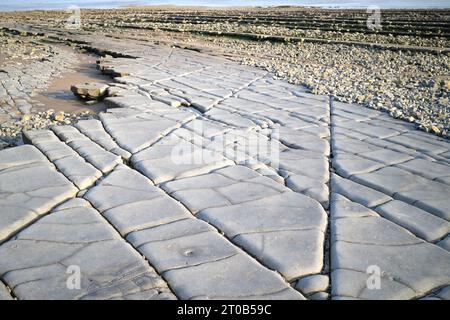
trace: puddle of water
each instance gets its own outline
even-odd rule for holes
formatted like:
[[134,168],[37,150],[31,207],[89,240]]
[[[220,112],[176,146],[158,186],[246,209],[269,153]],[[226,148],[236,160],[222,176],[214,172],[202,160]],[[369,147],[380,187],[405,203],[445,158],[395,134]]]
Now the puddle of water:
[[[67,113],[78,114],[87,111],[97,114],[102,111],[106,110],[106,105],[101,101],[91,105],[86,104],[83,100],[77,98],[70,90],[71,85],[81,83],[90,82],[109,83],[114,81],[108,76],[103,75],[100,71],[96,69],[96,61],[97,57],[88,54],[76,53],[76,61],[73,67],[71,67],[72,72],[67,72],[62,74],[51,82],[50,86],[44,91],[37,94],[32,99],[44,104],[38,108],[44,111],[52,108],[56,112],[62,111]],[[69,47],[64,47],[64,50],[74,50]]]

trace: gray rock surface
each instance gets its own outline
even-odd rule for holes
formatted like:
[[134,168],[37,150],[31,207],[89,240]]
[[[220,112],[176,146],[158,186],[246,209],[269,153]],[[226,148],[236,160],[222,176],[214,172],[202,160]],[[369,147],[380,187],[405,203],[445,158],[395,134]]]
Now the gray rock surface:
[[296,286],[295,288],[305,294],[309,294],[323,291],[322,292],[326,291],[329,285],[329,277],[325,275],[313,275],[311,276],[307,276],[297,281]]
[[[144,299],[175,298],[170,292],[166,284],[130,245],[124,241],[114,229],[85,201],[69,200],[48,215],[16,235],[14,239],[4,244],[0,249],[0,273],[4,275],[5,281],[13,287],[14,292],[19,299],[120,299],[132,294],[140,293]],[[79,280],[73,280],[76,275],[79,275]]]
[[[207,224],[193,217],[190,212],[178,204],[175,200],[153,185],[151,181],[135,171],[124,166],[120,166],[115,171],[84,195],[104,216],[135,247],[140,251],[167,281],[177,296],[183,299],[191,299],[200,296],[207,298],[238,298],[253,295],[262,298],[269,298],[283,290],[283,298],[299,299],[303,296],[295,291],[277,274],[263,267],[231,243],[216,230]],[[203,291],[199,292],[199,286],[192,285],[197,282],[203,282]],[[236,262],[229,266],[228,259]],[[256,277],[249,278],[247,274],[252,274]],[[180,278],[180,274],[191,274]],[[155,200],[161,203],[155,206]]]
[[85,84],[80,84],[72,85],[71,87],[71,91],[77,96],[83,99],[99,99],[103,97],[106,93],[107,88],[108,90],[108,85],[103,84],[99,83],[83,83]]
[[[0,251],[0,283],[8,286],[19,299],[49,298],[62,299],[293,299],[402,299],[428,298],[448,299],[450,260],[449,242],[450,146],[447,140],[421,132],[376,110],[364,109],[357,105],[334,102],[327,97],[308,93],[305,88],[274,79],[269,73],[202,53],[142,43],[137,41],[101,38],[91,46],[135,57],[101,59],[99,69],[115,77],[115,91],[103,101],[111,108],[100,114],[98,120],[81,120],[74,126],[57,126],[47,130],[29,130],[23,135],[28,145],[0,151]],[[80,265],[82,291],[66,290],[68,265]],[[379,289],[371,289],[367,282],[373,275],[367,269],[379,271]],[[89,36],[73,36],[79,41],[90,44]]]
[[42,215],[48,212],[54,206],[74,196],[78,190],[62,174],[55,170],[54,165],[50,162],[33,146],[22,146],[14,148],[3,150],[0,154],[0,203],[1,212],[0,217],[0,242],[5,240],[16,232]]

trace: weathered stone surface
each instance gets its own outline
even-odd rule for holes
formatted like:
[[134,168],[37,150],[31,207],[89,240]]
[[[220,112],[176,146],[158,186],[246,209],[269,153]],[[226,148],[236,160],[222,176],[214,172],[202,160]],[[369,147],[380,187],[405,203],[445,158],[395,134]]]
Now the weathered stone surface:
[[288,280],[312,273],[319,272],[322,268],[324,232],[326,228],[326,214],[320,205],[315,201],[300,194],[291,192],[271,179],[260,176],[255,172],[243,166],[230,166],[206,175],[177,180],[163,184],[162,187],[194,213],[198,212],[197,217],[210,223],[222,231],[238,245],[248,251],[265,265],[282,273]]
[[444,300],[450,300],[450,286],[447,286],[445,287],[438,292],[437,295],[438,297]]
[[117,144],[112,138],[104,129],[101,121],[93,119],[91,120],[84,120],[80,121],[76,124],[76,128],[90,139],[98,144],[108,151],[120,156],[125,160],[127,160],[132,156],[129,152],[120,148]]
[[280,231],[246,234],[242,234],[233,238],[233,242],[242,247],[265,265],[279,272],[289,281],[303,275],[320,272],[323,265],[323,249],[324,234],[317,230],[296,230],[292,231]]
[[405,285],[385,277],[381,277],[380,286],[384,290],[370,289],[367,288],[367,282],[370,275],[363,271],[359,271],[340,269],[332,271],[331,275],[332,289],[332,299],[340,300],[341,299],[349,300],[356,299],[367,299],[371,300],[382,299],[409,299],[416,294],[412,289]]
[[[0,296],[4,293],[2,281],[21,299],[45,298],[128,299],[184,299],[292,299],[334,299],[449,299],[450,269],[449,203],[450,185],[450,150],[448,141],[415,130],[414,125],[393,119],[381,112],[307,93],[305,88],[274,79],[266,72],[202,53],[105,37],[93,41],[87,33],[67,35],[99,51],[108,51],[135,57],[100,59],[99,69],[116,78],[103,101],[109,109],[99,114],[99,120],[82,120],[73,126],[58,126],[48,130],[25,132],[24,141],[33,144],[0,152],[0,241],[9,239],[0,246]],[[66,268],[70,263],[82,267],[82,291],[65,290]],[[367,286],[369,266],[380,267],[381,289],[373,290]],[[30,106],[18,93],[17,105],[26,113]],[[83,95],[98,98],[104,87]],[[63,202],[75,196],[84,197]],[[330,224],[326,211],[330,208]]]
[[[421,139],[417,139],[417,135],[408,133],[397,136],[387,139],[387,140],[401,145],[407,147],[409,147],[418,151],[431,155],[438,154],[443,152],[448,151],[448,147],[441,145],[435,144],[429,141],[428,142]],[[448,143],[447,141],[444,145]]]
[[380,206],[375,210],[383,216],[383,217],[392,221],[407,229],[419,237],[429,242],[433,242],[441,238],[450,232],[450,222],[430,214],[425,211],[403,202],[395,200]]
[[443,164],[423,159],[413,159],[413,160],[398,164],[398,167],[409,171],[420,176],[433,180],[436,179],[442,179],[450,177],[450,170],[448,166]]
[[449,235],[437,243],[437,245],[450,252],[450,235]]
[[110,152],[104,149],[99,145],[82,134],[73,126],[58,126],[53,128],[53,130],[59,138],[73,149],[88,162],[104,173],[111,171],[115,166],[122,163],[121,157]]
[[315,199],[321,203],[325,207],[323,208],[328,208],[329,204],[329,189],[327,185],[316,180],[305,176],[299,175],[293,175],[286,178],[286,186],[294,191],[302,193]]
[[355,175],[352,179],[361,184],[395,197],[395,198],[414,205],[431,213],[448,220],[450,219],[450,213],[448,209],[450,206],[450,199],[448,196],[450,193],[450,186],[445,184],[429,180],[413,174],[401,169],[393,167],[387,167],[372,173],[362,174]]
[[160,189],[156,187],[146,178],[135,171],[124,166],[120,166],[97,186],[89,190],[83,197],[88,199],[118,230],[124,236],[133,231],[144,229],[182,219],[188,218],[190,215],[188,211],[178,203],[166,195]]
[[387,195],[373,189],[367,187],[361,184],[356,183],[351,180],[346,179],[342,178],[337,175],[333,175],[331,181],[331,190],[365,206],[369,207],[373,207],[384,203],[392,199]]
[[299,194],[289,192],[283,194],[231,206],[226,206],[219,208],[210,208],[204,210],[196,216],[214,225],[231,237],[242,234],[251,233],[279,231],[283,230],[288,231],[317,229],[323,231],[326,227],[326,215],[317,202]]
[[153,242],[142,245],[139,249],[150,261],[154,261],[154,264],[159,273],[163,273],[168,270],[188,267],[224,259],[238,253],[237,249],[228,241],[224,237],[219,237],[216,231],[209,231],[197,234],[184,236],[181,241],[178,238]]
[[329,280],[328,276],[324,275],[311,275],[313,276],[308,276],[301,279],[297,281],[295,288],[305,294],[309,294],[318,292],[322,291],[326,291],[329,285]]
[[151,107],[155,103],[148,100],[148,109],[155,111],[145,113],[141,112],[131,111],[109,112],[115,109],[108,110],[108,113],[101,113],[100,118],[106,131],[111,135],[120,147],[133,154],[141,150],[146,148],[156,142],[172,130],[185,122],[195,118],[194,113],[186,110],[177,110],[176,113],[172,112],[166,112],[158,106],[156,110]]
[[13,300],[13,298],[10,293],[9,289],[1,282],[0,283],[0,301],[11,300]]
[[[332,295],[365,299],[408,299],[423,295],[427,292],[448,283],[450,276],[450,256],[448,252],[432,244],[425,242],[399,226],[385,219],[375,216],[360,216],[351,214],[346,217],[336,217],[335,211],[342,204],[342,201],[331,207],[332,253]],[[381,286],[378,290],[367,286],[371,268],[376,268],[380,273]],[[352,210],[353,207],[347,205],[345,210]]]
[[[206,223],[192,217],[189,212],[158,188],[152,185],[151,181],[135,171],[124,166],[119,166],[115,171],[84,195],[104,216],[116,228],[146,257],[167,280],[179,298],[193,298],[197,296],[195,289],[191,285],[191,281],[199,277],[209,284],[210,289],[203,291],[201,295],[206,298],[223,297],[231,298],[250,295],[252,287],[255,296],[259,295],[270,298],[271,294],[276,294],[280,291],[287,291],[284,297],[297,298],[303,298],[293,290],[278,276],[273,272],[266,269],[255,262]],[[224,286],[230,286],[235,291],[222,291],[218,286],[217,279],[210,277],[206,280],[205,275],[196,274],[193,279],[183,278],[179,279],[175,276],[187,269],[199,267],[207,273],[212,275],[216,273],[215,264],[236,256],[242,256],[237,263],[259,273],[261,283],[256,283],[256,278],[237,280],[236,269],[223,269],[220,274]],[[161,203],[155,205],[155,199]],[[248,272],[243,270],[239,272]]]
[[199,147],[175,135],[169,135],[151,147],[134,155],[131,159],[133,166],[148,177],[157,184],[170,180],[197,175],[232,164],[233,162],[227,159],[219,153]]
[[105,96],[108,85],[103,84],[99,83],[83,83],[85,84],[80,84],[72,85],[71,87],[71,91],[77,96],[83,99],[99,99]]
[[[448,164],[438,155],[448,149],[448,141],[438,141],[430,136],[415,131],[410,127],[384,118],[375,111],[367,112],[358,107],[351,108],[343,104],[334,104],[332,110],[332,126],[333,167],[337,170],[331,180],[330,230],[331,234],[331,292],[334,299],[409,299],[419,297],[448,284],[450,277],[447,271],[449,267],[448,244],[448,197],[449,193],[447,179],[449,172]],[[380,271],[380,289],[371,289],[367,284],[373,277],[374,270]]]
[[313,300],[328,300],[330,296],[329,293],[325,292],[318,292],[313,294],[309,296],[308,295],[308,299]]
[[53,163],[60,172],[71,181],[80,189],[84,189],[92,185],[102,174],[102,173],[93,166],[87,162],[76,152],[72,148],[60,141],[56,135],[50,130],[25,131],[23,136],[49,158]]
[[4,240],[13,234],[18,230],[31,222],[39,216],[48,212],[54,206],[75,195],[78,191],[61,173],[57,172],[52,164],[42,156],[42,155],[35,147],[29,146],[23,146],[5,150],[0,153],[0,165],[3,169],[0,172],[0,242]]
[[300,294],[289,287],[287,289],[280,276],[263,268],[252,259],[243,254],[237,254],[228,258],[208,263],[195,266],[167,271],[164,276],[181,299],[240,299],[300,299],[304,298]]
[[181,219],[188,217],[188,213],[187,210],[175,201],[165,196],[161,196],[150,200],[141,200],[141,201],[117,206],[104,212],[104,216],[112,223],[113,223],[120,232],[125,235],[132,231],[140,230]]
[[330,209],[333,213],[333,219],[344,218],[348,218],[355,217],[353,218],[365,217],[369,217],[378,216],[378,214],[372,210],[366,207],[355,202],[350,201],[349,199],[337,193],[332,193],[331,198],[331,204]]
[[29,165],[38,164],[36,163],[48,164],[47,158],[37,149],[33,146],[28,145],[24,145],[19,148],[10,149],[2,151],[0,159],[0,170],[9,169],[22,166]]
[[[170,292],[166,284],[130,245],[126,243],[110,225],[85,201],[81,203],[77,201],[70,200],[50,214],[21,232],[13,239],[0,246],[0,273],[5,274],[4,279],[13,289],[16,296],[20,299],[109,299],[122,298],[130,294],[145,293],[151,290],[155,291],[152,295],[143,297],[155,299],[175,298]],[[78,272],[80,276],[79,288],[69,286],[77,282],[71,282],[70,276]]]
[[352,154],[342,153],[338,153],[333,159],[333,165],[337,173],[343,177],[348,178],[356,174],[371,172],[384,167],[384,165],[375,161],[370,160],[362,158]]
[[218,231],[207,223],[200,220],[190,217],[188,218],[174,221],[170,223],[158,225],[158,226],[130,233],[127,237],[127,240],[137,247],[139,247],[149,242],[153,242],[169,240],[203,233],[209,231]]

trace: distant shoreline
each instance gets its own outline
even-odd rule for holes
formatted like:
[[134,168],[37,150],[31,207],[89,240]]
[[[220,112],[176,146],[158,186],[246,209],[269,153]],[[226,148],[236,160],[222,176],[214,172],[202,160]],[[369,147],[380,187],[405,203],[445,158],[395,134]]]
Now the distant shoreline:
[[[327,5],[298,5],[258,6],[238,5],[228,6],[224,5],[224,6],[219,5],[215,6],[207,5],[198,5],[194,6],[184,5],[122,5],[97,6],[82,5],[77,7],[86,10],[102,10],[125,9],[168,9],[172,8],[177,9],[184,9],[188,10],[193,9],[210,9],[217,10],[248,9],[317,9],[340,10],[364,10],[371,6],[368,5],[351,5],[345,6],[336,4],[336,5],[331,4]],[[396,5],[388,6],[377,6],[382,10],[412,10],[416,11],[425,10],[450,10],[450,3],[449,5],[423,6],[394,6]],[[72,4],[68,4],[57,8],[13,8],[4,10],[0,9],[1,13],[12,12],[44,11],[66,11]]]

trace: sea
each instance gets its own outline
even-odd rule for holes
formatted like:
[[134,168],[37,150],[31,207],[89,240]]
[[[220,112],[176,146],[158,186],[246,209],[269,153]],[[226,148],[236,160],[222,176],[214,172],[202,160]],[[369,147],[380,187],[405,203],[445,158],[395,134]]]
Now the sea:
[[294,6],[307,6],[333,8],[363,8],[371,6],[377,6],[383,8],[450,8],[450,0],[392,0],[388,1],[372,0],[346,0],[342,1],[334,0],[257,0],[250,1],[234,0],[221,0],[217,1],[209,0],[180,0],[176,1],[170,0],[72,0],[65,1],[57,0],[26,0],[22,1],[0,0],[0,11],[35,10],[45,10],[56,9],[63,10],[73,6],[81,8],[113,8],[130,6],[149,5],[169,5],[192,6],[219,6],[223,7],[232,6],[260,6],[264,7],[271,6],[289,5]]

